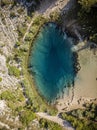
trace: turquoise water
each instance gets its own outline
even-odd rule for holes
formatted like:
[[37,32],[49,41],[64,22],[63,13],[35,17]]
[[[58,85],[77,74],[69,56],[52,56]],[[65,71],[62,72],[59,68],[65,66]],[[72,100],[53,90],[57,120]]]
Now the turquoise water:
[[41,29],[39,34],[34,42],[34,44],[32,48],[30,59],[30,67],[33,77],[35,81],[36,88],[37,88],[39,93],[48,101],[52,101],[56,99],[61,92],[65,91],[65,88],[71,85],[74,81],[74,77],[75,77],[73,64],[74,62],[73,58],[73,54],[71,50],[71,45],[69,40],[66,34],[65,33],[63,34],[56,24],[52,23],[48,23],[48,25],[46,25]]

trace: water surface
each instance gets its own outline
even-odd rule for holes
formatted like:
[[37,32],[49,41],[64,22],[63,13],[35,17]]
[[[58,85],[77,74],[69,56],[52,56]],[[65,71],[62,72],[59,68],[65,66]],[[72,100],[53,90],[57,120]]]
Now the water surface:
[[71,44],[69,39],[65,33],[63,34],[56,24],[52,23],[48,23],[48,25],[46,25],[41,29],[39,34],[34,42],[34,44],[32,48],[30,59],[30,64],[31,68],[30,68],[34,79],[35,81],[35,85],[38,90],[38,91],[47,101],[51,101],[55,100],[58,96],[63,90],[66,91],[65,87],[70,87],[72,83],[74,80],[75,75],[74,72],[74,68],[73,63],[74,63],[72,50],[71,49]]

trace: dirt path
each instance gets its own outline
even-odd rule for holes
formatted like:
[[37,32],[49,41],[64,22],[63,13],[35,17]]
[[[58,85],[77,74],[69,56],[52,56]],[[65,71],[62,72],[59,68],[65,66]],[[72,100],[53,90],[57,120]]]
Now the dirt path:
[[64,120],[57,116],[52,116],[45,114],[47,113],[38,112],[37,115],[41,117],[54,122],[57,123],[63,127],[67,130],[75,130],[71,125],[70,123],[65,120]]
[[34,19],[40,15],[37,13],[36,13],[32,19],[30,23],[27,28],[27,30],[23,37],[23,42],[24,42],[26,37],[29,32],[31,26],[32,26],[34,20],[36,20]]

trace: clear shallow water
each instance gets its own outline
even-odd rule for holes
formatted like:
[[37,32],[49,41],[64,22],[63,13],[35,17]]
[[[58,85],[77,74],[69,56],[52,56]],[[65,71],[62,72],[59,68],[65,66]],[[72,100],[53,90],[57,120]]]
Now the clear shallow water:
[[71,85],[74,81],[74,77],[75,77],[73,64],[74,62],[73,58],[73,54],[71,50],[71,45],[66,34],[62,34],[60,29],[58,29],[56,24],[50,23],[49,24],[44,26],[41,30],[39,34],[34,42],[34,44],[32,48],[30,59],[30,63],[31,68],[30,68],[35,81],[36,88],[37,88],[39,93],[48,101],[52,101],[56,99],[57,97],[63,90],[64,88],[64,92],[66,90],[65,88]]

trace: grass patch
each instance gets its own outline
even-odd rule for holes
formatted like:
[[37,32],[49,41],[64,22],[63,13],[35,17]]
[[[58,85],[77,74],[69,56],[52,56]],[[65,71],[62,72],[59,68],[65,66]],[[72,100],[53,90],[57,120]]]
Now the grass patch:
[[8,66],[8,71],[9,75],[13,75],[19,78],[20,74],[20,71],[17,67],[13,66]]
[[2,79],[0,76],[0,81],[1,83]]
[[36,117],[35,113],[34,113],[30,110],[26,108],[24,108],[22,112],[21,110],[20,117],[20,121],[22,122],[23,126],[28,126],[30,122],[34,120]]

